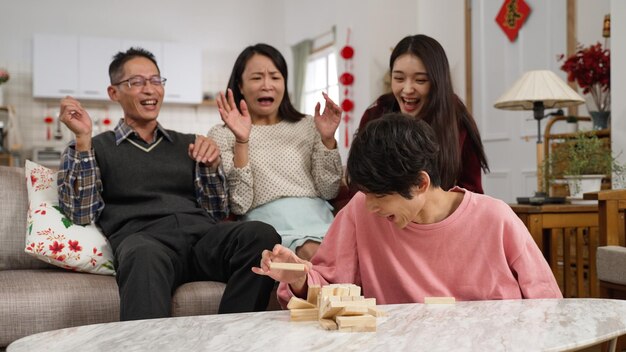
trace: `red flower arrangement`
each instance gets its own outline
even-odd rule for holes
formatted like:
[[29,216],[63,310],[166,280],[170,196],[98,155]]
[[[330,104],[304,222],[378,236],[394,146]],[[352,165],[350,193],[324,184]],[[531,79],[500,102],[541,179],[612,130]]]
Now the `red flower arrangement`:
[[[568,81],[577,83],[583,90],[584,94],[591,94],[594,103],[598,111],[608,111],[610,103],[610,53],[609,49],[604,49],[600,43],[586,47],[579,45],[576,52],[565,60],[560,69],[566,72]],[[565,55],[560,55],[559,61],[563,59]]]

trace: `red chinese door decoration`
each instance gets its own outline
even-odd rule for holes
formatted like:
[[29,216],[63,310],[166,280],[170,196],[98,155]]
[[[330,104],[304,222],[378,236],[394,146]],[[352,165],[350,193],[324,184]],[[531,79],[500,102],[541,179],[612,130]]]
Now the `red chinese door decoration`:
[[531,11],[530,7],[526,4],[524,0],[506,0],[502,6],[495,20],[498,25],[505,33],[511,42],[515,41],[522,26],[528,17]]
[[349,147],[349,126],[350,116],[354,108],[354,103],[352,99],[352,90],[351,88],[354,82],[354,76],[351,72],[353,68],[353,63],[352,59],[354,55],[354,49],[349,44],[351,30],[348,29],[346,44],[339,53],[344,60],[344,72],[339,77],[339,82],[344,88],[343,92],[344,94],[344,98],[340,105],[344,112],[344,118],[343,116],[345,130],[344,141],[345,148]]

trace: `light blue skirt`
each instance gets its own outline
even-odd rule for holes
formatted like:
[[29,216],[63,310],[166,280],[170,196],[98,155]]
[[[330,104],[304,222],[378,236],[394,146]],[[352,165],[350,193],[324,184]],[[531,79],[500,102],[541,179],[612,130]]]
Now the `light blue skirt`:
[[334,218],[332,213],[333,207],[326,201],[320,198],[296,197],[287,197],[278,199],[253,209],[243,216],[241,220],[256,220],[264,222],[273,226],[282,238],[282,245],[289,248],[293,251],[308,240],[321,242]]

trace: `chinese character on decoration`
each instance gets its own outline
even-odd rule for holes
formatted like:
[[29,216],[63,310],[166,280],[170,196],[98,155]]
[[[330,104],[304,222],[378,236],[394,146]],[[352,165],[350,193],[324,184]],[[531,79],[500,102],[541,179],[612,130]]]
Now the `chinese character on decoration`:
[[341,103],[341,107],[344,112],[345,140],[344,147],[349,147],[349,126],[350,116],[354,108],[354,103],[352,99],[352,92],[351,87],[354,82],[354,76],[351,72],[353,68],[353,63],[352,59],[354,55],[354,51],[353,47],[349,45],[351,31],[348,27],[346,45],[341,49],[340,54],[344,61],[344,73],[340,74],[339,81],[344,88],[344,98]]
[[496,22],[505,33],[511,42],[515,41],[522,26],[528,17],[531,11],[530,7],[526,4],[524,0],[506,0],[503,4],[495,20]]

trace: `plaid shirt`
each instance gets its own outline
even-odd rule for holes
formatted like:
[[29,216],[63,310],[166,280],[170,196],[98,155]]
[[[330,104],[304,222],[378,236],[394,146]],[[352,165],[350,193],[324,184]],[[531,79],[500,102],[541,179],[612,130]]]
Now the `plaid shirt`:
[[[58,181],[59,205],[63,211],[74,223],[84,225],[97,220],[105,205],[101,195],[103,187],[99,168],[97,164],[93,148],[88,151],[76,151],[74,140],[62,154],[61,167],[58,173]],[[201,163],[196,162],[194,183],[197,202],[211,217],[217,221],[227,217],[229,211],[226,179],[221,165],[214,170]],[[117,146],[134,133],[134,130],[121,119],[114,131]],[[171,135],[158,123],[152,139],[157,140],[158,134],[163,135],[167,140],[172,141]]]

